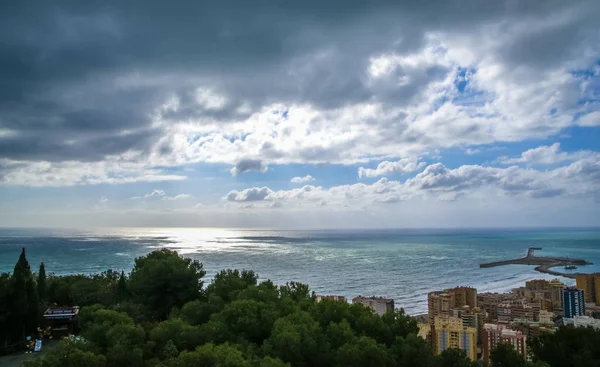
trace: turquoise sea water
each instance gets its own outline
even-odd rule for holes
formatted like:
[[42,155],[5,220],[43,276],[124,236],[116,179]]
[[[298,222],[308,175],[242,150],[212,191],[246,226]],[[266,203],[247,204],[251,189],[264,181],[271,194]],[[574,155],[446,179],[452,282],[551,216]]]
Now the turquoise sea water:
[[[587,259],[595,264],[581,267],[573,272],[589,272],[600,271],[600,229],[525,230],[405,230],[329,231],[282,231],[207,229],[157,229],[140,228],[87,231],[17,229],[0,229],[0,272],[11,271],[23,246],[27,249],[27,257],[34,270],[44,261],[48,272],[59,274],[100,272],[109,269],[130,271],[136,257],[162,247],[174,249],[185,255],[202,261],[209,278],[219,270],[227,268],[254,269],[262,279],[270,279],[279,284],[292,280],[308,283],[318,293],[342,295],[351,298],[357,295],[381,295],[395,299],[397,307],[402,307],[411,314],[426,312],[426,296],[429,291],[462,285],[474,286],[480,291],[507,291],[531,279],[552,279],[552,276],[535,272],[533,266],[515,265],[483,269],[479,268],[479,263],[522,257],[529,247],[542,247],[539,256],[564,256]],[[568,284],[574,283],[569,279],[561,279]]]

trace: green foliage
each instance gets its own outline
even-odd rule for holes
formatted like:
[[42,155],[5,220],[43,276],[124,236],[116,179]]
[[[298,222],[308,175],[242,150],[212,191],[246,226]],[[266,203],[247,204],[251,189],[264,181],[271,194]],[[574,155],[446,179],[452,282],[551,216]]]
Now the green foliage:
[[568,326],[562,326],[554,334],[544,334],[529,341],[529,345],[534,361],[544,361],[553,367],[571,367],[600,366],[600,335],[600,331],[592,328],[588,328]]
[[250,367],[250,364],[241,351],[230,344],[225,344],[217,345],[210,343],[199,347],[192,351],[183,351],[178,357],[174,359],[167,360],[166,365],[170,367],[191,367],[204,366],[227,367]]
[[[45,269],[41,265],[37,278],[32,275],[23,250],[12,275],[0,273],[0,343],[18,340],[33,326],[28,320],[36,320],[31,307],[45,296],[48,303],[83,306],[78,317],[84,342],[63,341],[56,348],[47,351],[44,358],[28,362],[26,366],[43,367],[65,366],[106,367],[120,366],[159,367],[215,366],[256,366],[260,367],[329,366],[473,367],[479,364],[469,360],[463,351],[450,349],[435,357],[428,343],[417,335],[417,322],[400,310],[380,316],[360,305],[326,300],[317,303],[307,284],[291,282],[277,288],[271,281],[258,282],[258,276],[252,271],[225,270],[218,273],[211,284],[204,291],[202,279],[205,273],[200,262],[182,258],[175,251],[159,250],[137,259],[130,276],[110,270],[96,275],[49,276],[44,282]],[[600,330],[566,327],[553,334],[529,340],[533,362],[526,362],[509,346],[501,344],[492,353],[492,367],[561,367],[600,366]]]
[[279,358],[284,361],[289,363],[294,366],[326,366],[330,364],[329,345],[322,330],[317,322],[307,313],[301,311],[278,319],[275,323],[270,337],[265,341],[264,348],[265,353]]
[[44,263],[42,262],[40,265],[38,273],[37,285],[38,297],[40,301],[44,301],[46,298],[46,275]]
[[443,351],[437,359],[438,367],[476,367],[477,363],[470,360],[469,359],[464,351],[459,349],[454,349],[450,348]]
[[170,341],[170,338],[162,349],[162,356],[164,359],[168,359],[177,357],[179,355],[179,351],[171,339]]
[[106,357],[103,355],[96,354],[90,351],[88,346],[83,343],[70,340],[59,343],[59,345],[52,349],[48,350],[45,354],[43,359],[36,359],[28,361],[23,364],[24,367],[103,367],[107,366]]
[[154,317],[161,320],[166,319],[173,307],[181,307],[186,303],[198,299],[201,295],[203,284],[201,280],[205,274],[202,264],[198,261],[180,257],[177,252],[166,249],[161,249],[144,256],[137,258],[129,281],[129,289],[137,302],[146,306]]
[[490,367],[521,367],[525,366],[525,361],[523,357],[516,351],[512,345],[505,343],[499,343],[494,350],[492,350],[490,355],[491,363]]
[[385,345],[377,343],[373,338],[362,336],[354,339],[340,347],[336,354],[336,364],[341,367],[343,366],[354,367],[378,367],[395,366],[394,359],[385,346]]
[[228,302],[235,300],[237,297],[238,293],[244,290],[250,286],[257,286],[258,276],[252,271],[244,270],[240,272],[238,270],[226,269],[228,270],[223,270],[216,274],[214,279],[207,289],[208,293],[220,297],[223,301]]
[[115,295],[117,300],[121,302],[128,299],[130,295],[129,292],[127,284],[127,280],[124,271],[122,271],[117,283]]

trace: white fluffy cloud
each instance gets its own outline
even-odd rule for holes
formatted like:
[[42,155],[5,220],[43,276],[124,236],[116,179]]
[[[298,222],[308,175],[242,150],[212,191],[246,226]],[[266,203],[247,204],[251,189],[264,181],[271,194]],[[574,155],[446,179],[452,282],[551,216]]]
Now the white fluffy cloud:
[[542,171],[511,166],[506,168],[488,167],[476,165],[465,165],[451,170],[440,163],[431,164],[414,177],[403,182],[390,180],[383,178],[372,184],[359,183],[350,185],[343,185],[327,188],[309,185],[295,189],[274,191],[267,187],[251,188],[241,191],[232,191],[226,197],[229,201],[236,202],[254,201],[254,208],[259,207],[257,202],[265,202],[264,208],[275,202],[285,206],[300,207],[337,206],[364,207],[369,205],[388,204],[411,200],[418,198],[425,199],[430,197],[443,201],[455,201],[467,196],[477,195],[484,189],[498,196],[521,197],[525,199],[534,199],[575,196],[580,197],[596,197],[600,192],[600,156],[590,156],[576,161],[568,165],[548,171]]
[[263,187],[259,188],[255,186],[254,188],[250,188],[239,191],[234,190],[229,192],[226,196],[225,199],[229,201],[235,202],[239,202],[260,201],[265,199],[273,191],[267,187]]
[[360,178],[367,177],[372,177],[383,176],[395,173],[401,174],[413,172],[422,168],[427,164],[424,162],[419,162],[417,157],[411,158],[404,158],[394,162],[386,161],[379,163],[376,169],[372,169],[361,167],[358,170],[358,175]]
[[299,177],[301,176],[293,177],[290,181],[290,182],[295,183],[304,183],[316,180],[310,175],[305,175],[307,176]]
[[599,153],[589,151],[565,152],[560,150],[560,143],[555,143],[549,146],[542,146],[528,150],[522,153],[520,157],[516,158],[501,157],[500,160],[502,164],[516,164],[520,163],[541,164],[555,164],[567,161],[573,161],[583,159],[590,157],[598,156]]
[[153,191],[142,196],[138,196],[132,197],[129,199],[137,200],[142,199],[155,198],[159,198],[163,200],[184,200],[188,199],[193,198],[193,196],[188,194],[180,194],[173,196],[169,196],[164,192],[166,191],[162,190],[154,189]]

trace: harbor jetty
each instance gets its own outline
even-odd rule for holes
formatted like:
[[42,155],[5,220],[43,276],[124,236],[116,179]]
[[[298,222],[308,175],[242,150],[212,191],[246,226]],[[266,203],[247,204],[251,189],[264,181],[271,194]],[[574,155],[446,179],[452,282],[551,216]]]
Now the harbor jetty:
[[508,265],[514,264],[529,265],[537,265],[535,270],[540,272],[574,279],[577,274],[559,272],[551,269],[552,268],[560,266],[569,266],[588,265],[593,264],[582,259],[563,257],[545,257],[535,256],[535,250],[542,250],[542,248],[535,247],[537,248],[529,248],[526,256],[522,258],[480,264],[480,268],[485,268]]

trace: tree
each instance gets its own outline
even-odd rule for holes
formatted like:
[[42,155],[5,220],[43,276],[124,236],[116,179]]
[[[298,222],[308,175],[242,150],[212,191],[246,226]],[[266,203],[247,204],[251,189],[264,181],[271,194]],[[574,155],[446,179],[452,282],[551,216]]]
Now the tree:
[[96,354],[90,351],[88,346],[84,343],[72,340],[61,341],[55,348],[50,349],[44,354],[43,358],[39,358],[24,362],[23,367],[79,367],[83,366],[88,367],[102,367],[106,366],[106,357],[102,355]]
[[342,346],[337,352],[337,365],[341,367],[347,366],[350,367],[379,367],[394,366],[395,364],[393,358],[385,346],[385,345],[377,343],[374,339],[365,336],[361,336]]
[[590,328],[567,326],[562,326],[554,333],[541,335],[528,342],[532,355],[534,361],[545,361],[553,367],[571,367],[600,366],[600,338],[600,330]]
[[405,337],[397,337],[395,342],[391,348],[391,352],[394,356],[398,366],[423,367],[428,367],[433,365],[434,356],[430,346],[424,339],[415,334],[410,334]]
[[515,350],[513,346],[507,343],[499,343],[491,352],[490,356],[491,362],[491,367],[521,367],[525,366],[525,361],[523,357]]
[[253,271],[243,270],[241,272],[237,270],[227,269],[228,270],[223,270],[216,274],[214,280],[207,288],[207,294],[218,296],[226,302],[234,301],[237,297],[238,293],[248,288],[248,287],[257,285],[258,277]]
[[[13,287],[13,280],[9,273],[1,273],[0,276],[0,348],[6,345],[9,345],[12,338],[12,332],[11,328],[13,324],[12,315],[12,307],[11,307]],[[0,349],[3,352],[9,352],[9,350]]]
[[221,312],[212,316],[211,321],[220,323],[224,340],[241,343],[245,340],[256,344],[261,345],[265,339],[269,337],[273,324],[279,315],[276,309],[262,302],[246,299],[248,300],[237,300],[227,304]]
[[134,267],[130,277],[129,286],[131,292],[137,302],[147,306],[153,316],[158,319],[165,320],[173,307],[181,307],[186,303],[198,299],[201,295],[203,284],[202,279],[205,274],[202,264],[198,261],[180,257],[174,250],[162,249],[136,259]]
[[25,248],[23,248],[14,269],[12,277],[13,281],[11,316],[13,335],[14,339],[24,339],[27,334],[35,330],[38,318],[38,305],[37,288],[36,283],[31,272],[29,264],[26,258]]
[[162,350],[162,357],[165,359],[174,358],[178,356],[179,352],[172,340],[168,340]]
[[305,366],[329,366],[331,363],[329,356],[329,345],[318,324],[309,314],[303,311],[299,311],[290,315],[278,319],[274,324],[271,335],[265,342],[263,348],[265,353],[274,357],[278,357],[285,362],[289,362],[291,365],[300,367]]
[[37,283],[38,297],[40,301],[44,301],[46,298],[46,275],[44,263],[42,262],[40,265],[38,275]]
[[476,367],[477,363],[468,359],[465,351],[458,349],[451,348],[443,351],[438,357],[438,367]]
[[216,367],[250,367],[250,363],[244,356],[240,350],[229,344],[215,345],[211,343],[199,347],[192,351],[184,351],[175,359],[171,359],[166,362],[167,366],[180,367],[215,366]]
[[129,291],[128,290],[126,277],[124,271],[122,271],[118,280],[116,288],[116,297],[118,301],[123,301],[127,299],[129,295]]

